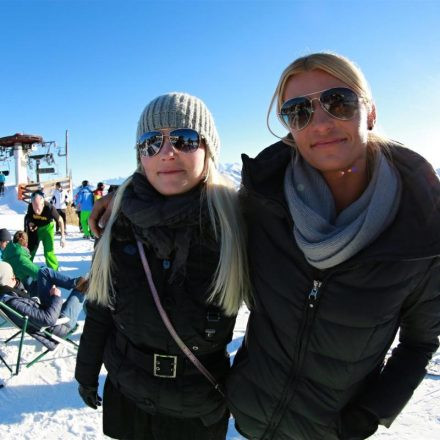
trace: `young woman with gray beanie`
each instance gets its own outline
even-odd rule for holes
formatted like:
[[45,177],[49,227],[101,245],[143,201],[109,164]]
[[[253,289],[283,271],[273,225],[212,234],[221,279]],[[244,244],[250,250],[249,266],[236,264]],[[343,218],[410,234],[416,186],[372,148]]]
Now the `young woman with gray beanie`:
[[79,391],[86,404],[96,409],[102,402],[97,393],[99,372],[103,363],[108,371],[103,393],[103,432],[110,437],[125,439],[153,439],[220,440],[225,438],[229,416],[222,393],[222,383],[229,370],[229,359],[225,348],[231,338],[237,312],[243,301],[248,299],[247,263],[244,247],[244,233],[235,190],[218,172],[216,163],[220,142],[212,115],[201,100],[185,93],[170,93],[156,98],[145,107],[138,124],[136,149],[138,160],[138,170],[117,190],[110,219],[95,252],[91,271],[86,320],[78,354],[75,376],[80,385]]

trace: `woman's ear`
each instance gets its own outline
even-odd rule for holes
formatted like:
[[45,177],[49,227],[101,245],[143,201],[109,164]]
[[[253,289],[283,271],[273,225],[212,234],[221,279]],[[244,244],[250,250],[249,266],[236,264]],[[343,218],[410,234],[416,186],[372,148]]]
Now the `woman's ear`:
[[368,130],[373,130],[374,127],[376,122],[376,109],[374,103],[368,115],[367,120],[367,124]]

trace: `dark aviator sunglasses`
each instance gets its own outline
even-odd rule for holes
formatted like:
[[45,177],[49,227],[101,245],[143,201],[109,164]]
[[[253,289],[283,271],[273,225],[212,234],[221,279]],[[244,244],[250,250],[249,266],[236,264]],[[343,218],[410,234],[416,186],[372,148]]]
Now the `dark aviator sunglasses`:
[[158,154],[164,143],[164,139],[168,136],[171,144],[176,151],[187,153],[191,153],[195,151],[199,148],[202,137],[196,130],[185,128],[171,130],[168,135],[166,135],[159,131],[150,131],[145,133],[140,136],[137,142],[137,147],[139,150],[141,156],[152,157]]
[[323,110],[333,118],[341,120],[350,120],[358,113],[359,105],[359,97],[353,90],[343,87],[337,87],[309,94],[321,93],[318,98],[312,98],[305,96],[295,97],[284,102],[280,110],[279,117],[286,127],[298,130],[302,130],[311,122],[314,111],[313,101],[318,100]]

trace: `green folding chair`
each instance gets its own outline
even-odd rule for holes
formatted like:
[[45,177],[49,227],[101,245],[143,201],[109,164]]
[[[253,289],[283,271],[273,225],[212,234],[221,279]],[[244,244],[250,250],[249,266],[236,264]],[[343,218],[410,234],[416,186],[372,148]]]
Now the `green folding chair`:
[[[21,314],[0,300],[0,317],[1,321],[0,328],[8,324],[14,328],[18,328],[19,330],[3,342],[6,345],[11,341],[18,337],[20,338],[15,366],[15,373],[12,367],[13,364],[8,363],[4,357],[0,354],[0,360],[9,370],[14,375],[19,375],[21,364],[24,363],[26,368],[30,367],[41,360],[45,355],[51,351],[55,350],[48,348],[37,356],[29,361],[25,360],[22,361],[22,351],[25,340],[25,336],[30,326],[39,329],[39,332],[50,339],[76,351],[80,346],[69,337],[75,332],[78,327],[78,324],[63,337],[60,337],[50,332],[47,327],[40,328],[32,323],[27,316]],[[58,319],[55,325],[60,325],[68,322],[68,318],[63,317]],[[10,317],[12,315],[16,317],[22,322],[21,326],[14,322]],[[42,342],[35,338],[33,339],[36,340],[44,346]],[[31,337],[34,335],[28,333]]]

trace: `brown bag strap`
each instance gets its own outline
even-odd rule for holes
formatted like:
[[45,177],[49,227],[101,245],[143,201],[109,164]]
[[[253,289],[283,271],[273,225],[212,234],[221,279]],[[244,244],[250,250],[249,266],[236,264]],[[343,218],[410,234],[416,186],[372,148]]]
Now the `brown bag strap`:
[[175,330],[166,312],[163,308],[156,288],[153,280],[152,275],[144,250],[142,243],[137,239],[137,244],[146,276],[149,284],[154,301],[163,322],[170,334],[178,346],[187,357],[193,364],[207,379],[224,398],[224,394],[216,380],[191,351],[181,339]]

